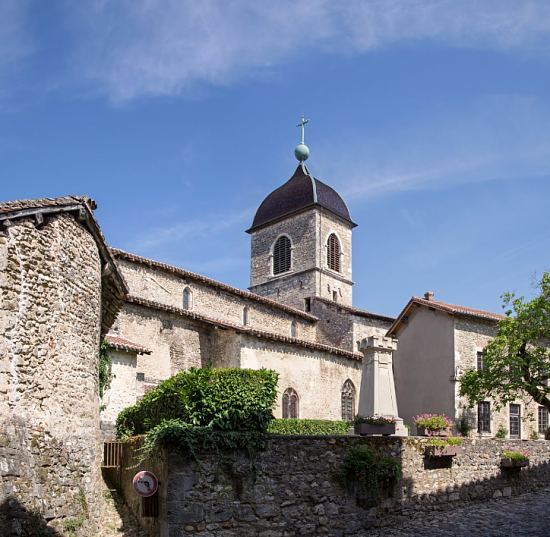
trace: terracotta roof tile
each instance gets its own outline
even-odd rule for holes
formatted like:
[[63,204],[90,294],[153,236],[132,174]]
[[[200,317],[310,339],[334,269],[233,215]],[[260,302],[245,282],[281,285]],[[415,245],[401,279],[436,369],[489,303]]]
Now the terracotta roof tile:
[[115,350],[130,352],[134,352],[138,354],[151,354],[151,350],[148,349],[138,344],[132,342],[122,337],[115,335],[108,334],[105,338],[105,340],[110,347]]
[[176,275],[192,279],[228,292],[234,295],[257,302],[284,311],[289,314],[298,316],[310,322],[314,322],[318,321],[317,317],[298,309],[280,303],[271,299],[229,285],[197,273],[192,272],[178,267],[130,253],[116,248],[110,248],[111,251],[115,258],[119,258],[157,268]]
[[316,350],[342,356],[357,361],[362,361],[362,354],[349,351],[339,348],[312,342],[296,338],[277,334],[238,325],[180,308],[148,300],[133,296],[128,296],[126,301],[130,304],[134,304],[143,307],[172,313],[211,325],[234,330],[239,333],[243,333],[249,335],[262,339],[291,344],[312,350]]

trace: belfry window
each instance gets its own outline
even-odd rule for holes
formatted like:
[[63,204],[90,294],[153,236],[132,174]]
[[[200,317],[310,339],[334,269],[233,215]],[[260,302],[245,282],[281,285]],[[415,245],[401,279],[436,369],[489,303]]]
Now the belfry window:
[[289,271],[291,268],[291,242],[289,238],[283,235],[284,236],[279,237],[275,243],[273,251],[273,274],[276,275]]
[[355,416],[355,389],[354,385],[351,380],[347,379],[342,388],[341,395],[341,404],[342,420],[347,421],[352,421]]
[[282,416],[284,419],[293,418],[298,418],[299,412],[299,400],[297,392],[292,388],[287,388],[284,393],[282,399]]
[[191,289],[188,287],[186,287],[183,292],[182,303],[182,308],[188,310],[192,309],[193,305],[193,298]]
[[340,258],[341,252],[340,243],[336,235],[333,233],[328,237],[327,248],[327,264],[330,269],[335,271],[340,272]]

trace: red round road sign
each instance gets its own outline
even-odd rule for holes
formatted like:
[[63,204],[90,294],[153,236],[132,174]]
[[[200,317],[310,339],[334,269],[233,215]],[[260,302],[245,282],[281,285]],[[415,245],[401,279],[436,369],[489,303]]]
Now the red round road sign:
[[149,497],[155,494],[158,488],[158,481],[156,477],[152,472],[146,471],[140,471],[134,476],[133,481],[133,487],[137,494],[143,497]]

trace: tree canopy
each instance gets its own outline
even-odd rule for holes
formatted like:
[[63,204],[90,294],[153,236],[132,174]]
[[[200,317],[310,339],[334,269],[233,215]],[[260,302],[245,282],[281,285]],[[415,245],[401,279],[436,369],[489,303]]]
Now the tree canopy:
[[538,285],[539,294],[531,300],[527,300],[523,297],[518,297],[513,293],[506,293],[502,296],[506,317],[499,322],[497,336],[485,347],[482,370],[472,369],[465,372],[460,379],[460,394],[466,397],[471,406],[490,397],[494,402],[496,408],[500,408],[522,396],[529,395],[534,401],[550,410],[550,387],[548,382],[550,375],[550,273],[544,273]]

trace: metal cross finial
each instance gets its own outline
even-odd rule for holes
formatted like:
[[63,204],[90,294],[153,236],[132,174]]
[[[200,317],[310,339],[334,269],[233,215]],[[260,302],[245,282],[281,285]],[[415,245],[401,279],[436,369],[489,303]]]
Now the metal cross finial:
[[305,126],[309,121],[309,119],[307,119],[303,116],[302,115],[301,121],[295,126],[300,127],[301,127],[301,144],[305,144],[304,143]]

